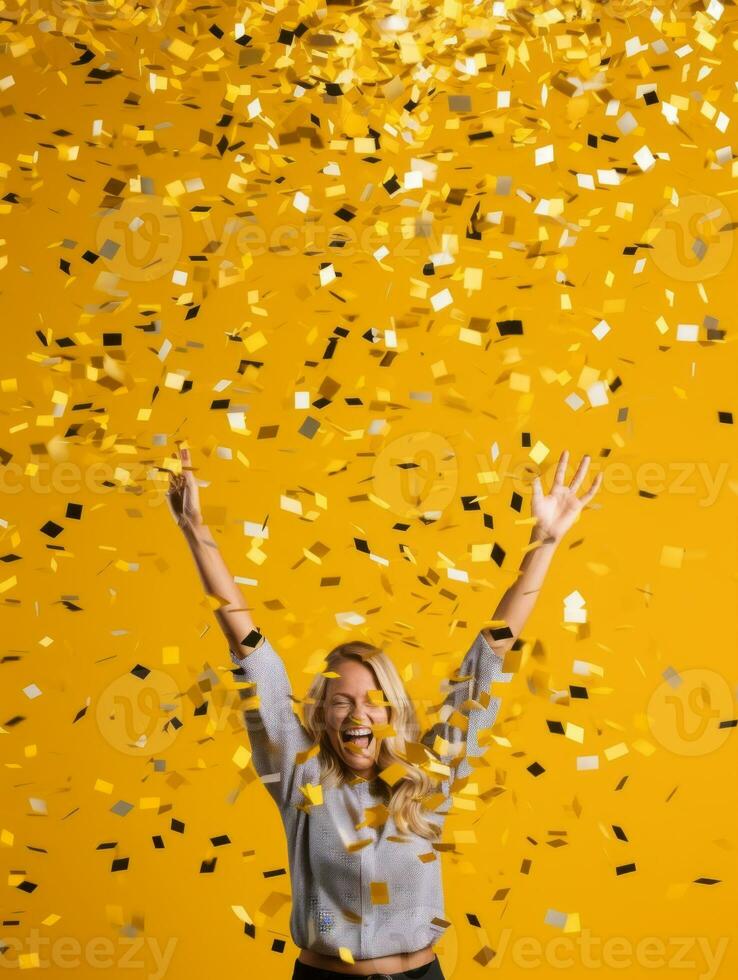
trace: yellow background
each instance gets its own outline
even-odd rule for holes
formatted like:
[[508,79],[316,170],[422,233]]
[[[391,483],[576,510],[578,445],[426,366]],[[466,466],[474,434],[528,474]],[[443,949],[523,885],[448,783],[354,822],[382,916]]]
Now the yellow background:
[[[2,555],[21,556],[2,565],[2,760],[3,964],[90,977],[139,963],[139,975],[158,976],[152,948],[173,945],[166,977],[292,975],[288,885],[286,849],[275,807],[238,750],[247,743],[226,648],[162,496],[176,438],[191,445],[209,521],[260,625],[285,658],[298,697],[330,648],[353,635],[381,644],[403,669],[423,714],[511,582],[528,538],[529,480],[540,470],[547,486],[560,449],[592,454],[605,486],[560,549],[525,637],[529,642],[499,714],[495,743],[479,767],[478,791],[502,790],[448,818],[444,859],[449,932],[438,950],[447,977],[463,980],[494,970],[548,976],[661,976],[692,961],[689,976],[732,977],[738,964],[733,927],[736,807],[734,733],[716,725],[735,716],[735,433],[717,414],[735,411],[734,242],[735,14],[667,4],[477,4],[449,2],[435,5],[257,5],[3,4],[0,80],[2,212]],[[434,180],[390,194],[382,184],[419,168],[419,159],[438,166]],[[586,600],[587,624],[564,622],[564,599],[577,589]],[[548,732],[547,719],[582,727],[582,742]],[[589,699],[551,700],[571,684],[588,686]],[[606,384],[608,404],[592,406],[586,389]],[[501,336],[497,322],[522,320],[523,335]],[[634,158],[644,145],[659,158],[644,172]],[[678,324],[697,324],[697,340],[678,340]],[[620,185],[604,184],[597,172],[620,167]],[[577,771],[576,757],[596,755],[598,770]],[[637,88],[655,84],[659,102],[649,106]],[[549,909],[567,915],[565,929],[545,923]],[[551,144],[554,162],[536,165],[536,150]],[[573,661],[593,663],[601,673],[582,678]],[[453,301],[436,312],[433,297],[448,287]],[[501,569],[489,557],[494,542],[507,552]],[[64,517],[68,503],[83,504],[81,521]],[[65,528],[55,539],[39,530],[50,520]],[[465,237],[477,203],[479,239]],[[320,264],[331,264],[337,278],[321,285]],[[720,957],[717,970],[705,964],[705,943]],[[603,318],[612,329],[599,341],[591,331]],[[291,48],[278,37],[304,23]],[[295,408],[295,392],[309,392],[310,408]],[[636,127],[624,134],[617,123],[629,111]],[[578,185],[576,173],[593,174],[594,190]],[[104,345],[103,334],[121,332],[122,346]],[[334,215],[343,204],[357,213],[349,223]],[[145,681],[129,675],[138,663],[152,671]],[[253,41],[234,42],[236,19]],[[110,811],[120,799],[133,806],[124,817]],[[257,926],[248,937],[234,906]],[[543,443],[540,469],[529,453]]]

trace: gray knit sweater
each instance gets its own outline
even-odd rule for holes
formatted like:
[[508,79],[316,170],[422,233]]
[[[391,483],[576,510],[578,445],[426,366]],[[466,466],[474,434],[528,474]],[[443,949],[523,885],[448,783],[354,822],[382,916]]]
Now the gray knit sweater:
[[[292,709],[290,680],[280,657],[266,638],[245,658],[231,650],[231,658],[240,668],[235,679],[257,685],[243,690],[246,696],[259,695],[243,710],[255,768],[279,808],[287,840],[292,889],[291,934],[295,945],[326,955],[338,956],[340,947],[348,948],[356,960],[413,951],[435,943],[446,929],[440,855],[429,840],[413,834],[400,835],[391,816],[382,826],[355,828],[366,819],[365,809],[384,801],[382,780],[361,780],[338,787],[323,787],[323,803],[300,809],[308,801],[300,786],[320,784],[319,756],[296,759],[315,744]],[[464,732],[444,720],[467,701],[489,691],[491,682],[508,682],[513,675],[501,672],[502,661],[479,632],[460,665],[459,675],[470,679],[450,685],[437,721],[420,739],[430,749],[437,734],[456,745],[464,739]],[[450,765],[450,777],[440,785],[446,799],[436,811],[428,811],[428,818],[442,826],[452,801],[449,791],[455,779],[462,779],[473,771],[468,758],[484,754],[477,741],[479,731],[493,726],[501,700],[493,695],[487,708],[469,706],[465,749],[459,757],[439,756],[442,762]],[[373,904],[371,883],[386,886],[388,901]],[[360,840],[370,842],[356,850],[346,849]]]

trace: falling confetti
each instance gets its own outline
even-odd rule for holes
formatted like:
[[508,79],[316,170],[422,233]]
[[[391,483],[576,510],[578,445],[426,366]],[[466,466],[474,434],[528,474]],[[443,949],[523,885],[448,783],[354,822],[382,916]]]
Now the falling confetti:
[[[419,860],[444,864],[448,919],[434,915],[439,932],[454,922],[460,942],[438,946],[448,976],[473,976],[478,966],[507,966],[504,928],[545,941],[588,929],[638,938],[643,926],[629,887],[682,931],[708,921],[724,934],[734,832],[723,793],[726,751],[738,723],[724,614],[734,606],[735,564],[724,539],[734,513],[734,368],[729,356],[735,247],[735,7],[713,0],[687,6],[637,0],[574,4],[505,2],[219,4],[7,0],[3,7],[0,289],[6,310],[0,390],[0,599],[5,613],[2,673],[3,816],[0,849],[12,894],[0,955],[23,969],[43,968],[45,954],[10,940],[82,938],[78,914],[119,943],[176,936],[171,976],[212,968],[198,908],[228,962],[246,952],[255,969],[288,975],[290,899],[281,829],[257,775],[242,712],[258,695],[236,677],[213,618],[226,599],[202,593],[163,498],[183,440],[194,447],[205,518],[258,622],[283,652],[299,702],[329,648],[354,636],[387,648],[427,722],[480,628],[498,643],[513,634],[491,614],[530,549],[529,493],[535,475],[549,481],[561,448],[591,453],[605,490],[556,555],[539,611],[504,659],[511,676],[496,725],[480,734],[481,755],[453,788],[453,826]],[[365,833],[387,826],[387,808],[357,811],[345,857],[371,853]],[[299,819],[317,819],[328,790],[313,780],[299,786]],[[377,911],[401,901],[381,867],[368,884]],[[441,778],[449,743],[438,737],[439,760],[409,744],[407,758]],[[134,900],[166,882],[177,904]],[[685,642],[685,608],[699,618],[699,643]],[[381,771],[387,788],[402,781],[403,764]],[[62,888],[74,861],[74,908]],[[486,709],[495,687],[464,710]],[[707,818],[693,835],[695,800]]]

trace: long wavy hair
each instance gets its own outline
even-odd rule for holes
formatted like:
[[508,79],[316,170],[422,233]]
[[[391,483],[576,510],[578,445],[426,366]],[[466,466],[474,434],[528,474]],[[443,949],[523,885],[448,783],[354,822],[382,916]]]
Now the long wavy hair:
[[[438,788],[429,775],[404,757],[407,741],[419,741],[420,728],[415,708],[392,660],[380,649],[365,641],[351,641],[335,647],[326,657],[326,672],[335,671],[342,661],[351,660],[360,662],[372,671],[388,705],[388,721],[396,734],[382,739],[376,764],[380,770],[396,763],[402,764],[406,771],[390,788],[386,783],[385,795],[389,794],[388,809],[400,834],[411,833],[430,840],[438,840],[442,834],[442,828],[427,817],[423,802]],[[356,775],[335,752],[330,742],[325,721],[324,709],[329,678],[320,672],[312,682],[303,705],[304,726],[320,747],[321,782],[327,786],[338,786],[352,779]]]

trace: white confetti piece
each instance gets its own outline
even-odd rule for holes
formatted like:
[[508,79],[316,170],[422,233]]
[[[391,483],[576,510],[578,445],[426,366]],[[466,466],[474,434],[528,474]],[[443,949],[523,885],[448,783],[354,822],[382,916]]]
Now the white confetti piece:
[[677,341],[688,342],[694,342],[698,340],[699,328],[699,324],[678,324],[677,327],[676,337]]
[[617,125],[621,132],[626,135],[636,128],[638,124],[634,116],[629,112],[625,112],[617,121]]
[[548,144],[548,145],[536,148],[535,153],[535,165],[539,166],[554,162],[554,148],[553,144]]
[[293,201],[293,207],[302,213],[306,213],[310,205],[310,198],[301,191],[296,191]]
[[597,179],[600,184],[604,186],[616,186],[620,184],[622,180],[622,177],[620,173],[614,169],[597,169]]
[[589,387],[586,392],[592,407],[600,407],[608,404],[607,387],[604,382],[598,381]]
[[590,663],[585,661],[575,660],[572,666],[572,672],[582,676],[588,676],[595,675],[600,677],[604,676],[604,669],[598,665]]
[[431,304],[435,312],[439,311],[450,305],[453,301],[453,297],[448,288],[446,288],[441,291],[431,296]]
[[319,270],[319,278],[321,286],[325,286],[337,278],[336,275],[335,270],[332,264],[327,264]]
[[647,145],[643,145],[634,155],[634,159],[642,171],[646,172],[652,168],[655,164],[655,158]]
[[269,530],[268,526],[263,526],[259,522],[247,521],[243,521],[244,535],[246,536],[264,539],[269,539]]
[[358,613],[351,611],[349,612],[339,612],[335,614],[335,618],[338,625],[342,628],[346,629],[358,626],[365,622],[365,618]]
[[585,599],[577,589],[564,598],[564,622],[571,623],[583,623],[587,622],[587,615]]
[[557,928],[564,928],[568,917],[566,913],[560,912],[553,909],[548,909],[545,914],[545,924],[553,926]]

